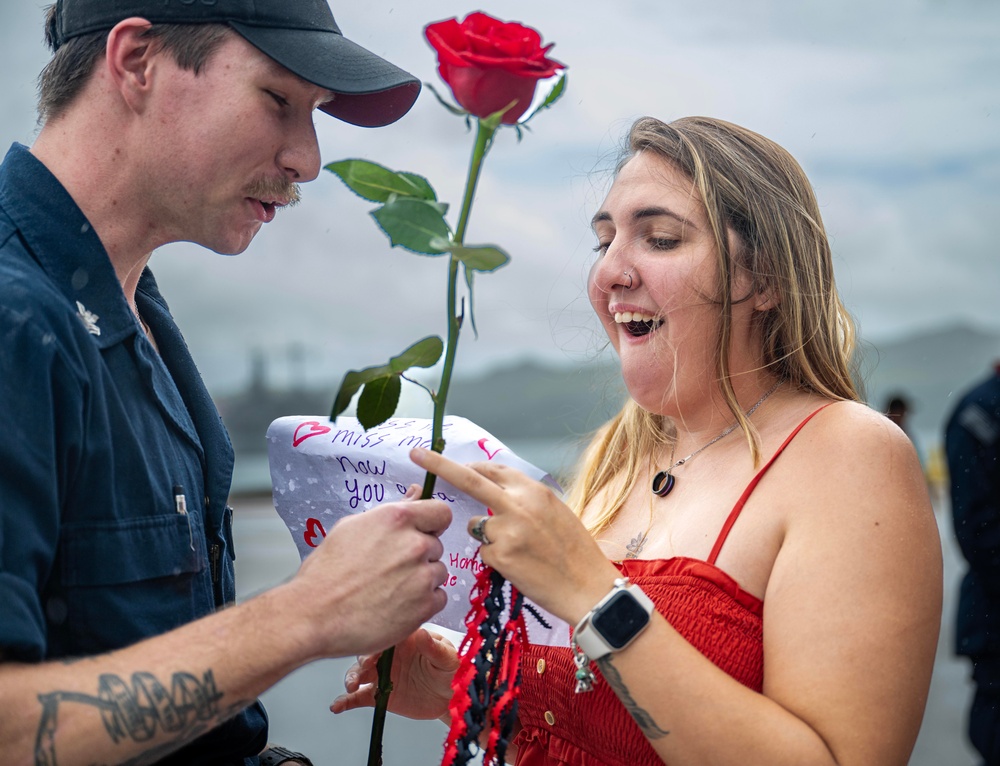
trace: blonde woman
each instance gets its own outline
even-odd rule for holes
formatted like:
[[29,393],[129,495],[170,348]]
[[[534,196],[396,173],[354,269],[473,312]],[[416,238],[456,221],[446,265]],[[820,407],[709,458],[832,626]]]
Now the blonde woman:
[[[597,764],[905,766],[922,719],[940,623],[941,559],[936,527],[914,448],[897,426],[862,403],[849,370],[855,331],[834,286],[830,249],[810,184],[795,160],[775,143],[742,127],[696,116],[666,124],[648,117],[634,123],[611,190],[593,218],[598,253],[589,278],[590,300],[618,356],[631,400],[593,439],[565,504],[545,487],[510,469],[487,463],[461,466],[428,451],[414,451],[413,460],[490,506],[494,515],[470,522],[470,533],[482,541],[481,557],[537,603],[574,626],[574,649],[528,646],[523,658],[519,728],[507,756],[519,764]],[[392,710],[414,717],[447,717],[448,684],[458,662],[451,644],[421,631],[401,648]],[[362,657],[334,711],[372,704],[373,658]]]

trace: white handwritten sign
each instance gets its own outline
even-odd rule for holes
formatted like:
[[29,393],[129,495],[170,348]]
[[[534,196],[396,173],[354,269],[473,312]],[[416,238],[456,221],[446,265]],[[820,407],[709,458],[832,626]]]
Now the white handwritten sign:
[[[408,454],[413,447],[430,448],[432,423],[427,418],[394,418],[366,432],[355,418],[340,416],[334,423],[325,417],[293,416],[274,420],[267,432],[270,469],[275,507],[287,526],[303,559],[321,542],[329,528],[346,515],[364,512],[382,503],[401,499],[410,484],[423,484],[424,472],[410,461]],[[444,590],[449,594],[448,605],[433,619],[434,624],[464,634],[470,591],[482,564],[477,554],[479,544],[467,535],[468,518],[486,514],[488,509],[438,477],[434,496],[450,504],[454,521],[441,538],[445,550],[443,560],[450,574]],[[460,463],[492,461],[510,466],[562,493],[560,487],[549,474],[518,457],[491,434],[464,418],[449,416],[444,419],[443,434],[446,444],[444,455]],[[532,644],[569,645],[569,625],[532,605],[550,627],[546,628],[529,610],[525,613]]]

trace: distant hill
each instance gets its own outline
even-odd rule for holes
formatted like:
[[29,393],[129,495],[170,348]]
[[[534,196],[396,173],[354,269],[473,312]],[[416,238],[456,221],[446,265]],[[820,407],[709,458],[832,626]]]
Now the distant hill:
[[223,420],[229,431],[236,455],[267,452],[265,437],[268,426],[275,420],[284,416],[305,414],[328,415],[333,402],[334,390],[318,390],[302,389],[274,390],[261,387],[253,387],[243,392],[225,397],[217,397],[216,402]]
[[[550,437],[588,433],[617,410],[625,394],[615,365],[568,368],[547,367],[531,362],[502,367],[478,378],[457,380],[449,397],[449,409],[479,423],[502,438]],[[1000,331],[990,331],[961,324],[887,341],[863,341],[861,371],[866,399],[876,409],[883,410],[889,397],[900,393],[912,403],[911,423],[914,429],[937,439],[955,396],[988,374],[994,362],[1000,359]]]
[[[544,365],[536,362],[515,362],[474,377],[455,377],[448,399],[448,412],[470,418],[505,442],[573,438],[587,434],[618,410],[625,395],[615,364],[590,364],[573,367]],[[1000,359],[1000,332],[956,325],[887,342],[864,342],[862,368],[869,403],[881,410],[889,396],[900,392],[913,403],[913,428],[937,438],[955,395],[986,375],[994,361]],[[245,392],[217,400],[224,420],[229,428],[238,454],[264,451],[264,434],[272,419],[289,414],[326,414],[331,406],[335,385],[327,389],[271,390],[259,376]]]
[[890,342],[873,342],[864,344],[862,372],[866,380],[868,401],[876,408],[883,409],[889,397],[899,393],[912,402],[913,411],[910,417],[916,431],[926,434],[931,441],[940,440],[944,422],[956,400],[956,396],[987,375],[996,361],[1000,361],[1000,331],[975,328],[967,325],[957,324],[952,326],[919,333]]
[[472,420],[501,439],[539,439],[577,437],[590,433],[619,410],[626,395],[615,364],[591,364],[574,367],[547,366],[534,362],[521,362],[495,369],[480,376],[455,379],[448,396],[448,412]]

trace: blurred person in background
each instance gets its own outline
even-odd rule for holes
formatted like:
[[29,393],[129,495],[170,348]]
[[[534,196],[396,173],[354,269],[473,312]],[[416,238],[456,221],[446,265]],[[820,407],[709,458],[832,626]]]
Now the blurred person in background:
[[909,435],[908,422],[908,414],[911,409],[909,401],[901,394],[897,393],[888,398],[885,410],[887,417]]
[[922,467],[926,473],[926,462],[922,446],[911,424],[911,416],[914,408],[911,400],[902,393],[895,393],[888,398],[885,408],[886,416],[900,428],[910,439],[913,444]]
[[968,567],[960,587],[956,629],[956,652],[970,658],[975,691],[968,716],[968,736],[982,757],[984,766],[1000,766],[1000,364],[998,360],[992,373],[965,393],[947,420],[945,439],[954,530]]

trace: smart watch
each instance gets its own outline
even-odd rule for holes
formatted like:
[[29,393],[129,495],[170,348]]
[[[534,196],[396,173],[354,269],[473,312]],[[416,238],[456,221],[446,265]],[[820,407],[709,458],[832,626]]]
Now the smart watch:
[[654,607],[653,603],[639,587],[631,584],[627,578],[615,579],[614,587],[576,626],[572,642],[592,661],[627,647],[648,626]]

